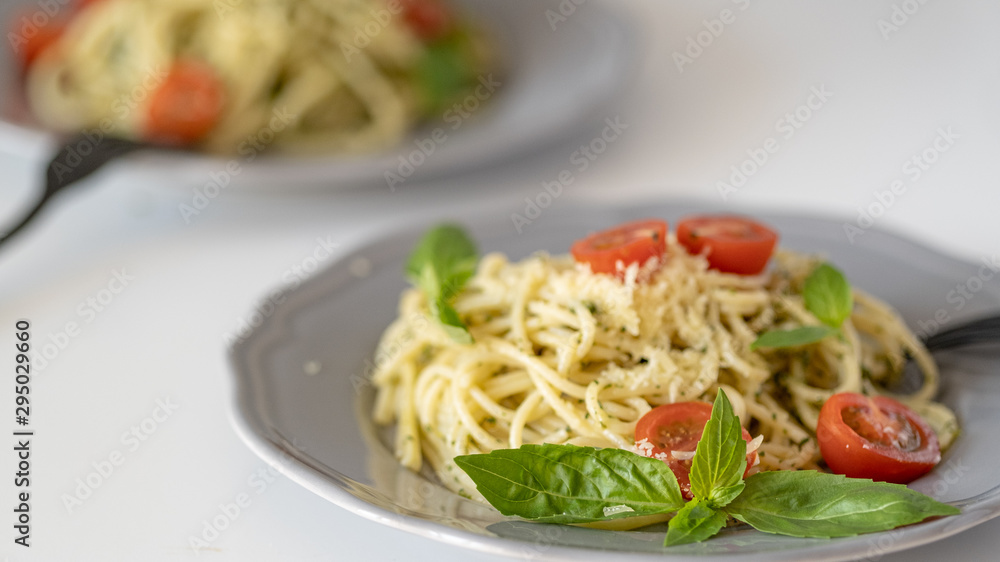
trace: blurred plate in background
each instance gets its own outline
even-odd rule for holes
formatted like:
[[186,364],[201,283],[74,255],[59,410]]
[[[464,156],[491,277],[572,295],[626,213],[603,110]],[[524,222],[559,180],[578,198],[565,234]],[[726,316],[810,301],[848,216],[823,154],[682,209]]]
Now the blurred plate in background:
[[[601,109],[611,103],[630,83],[639,53],[628,23],[618,13],[599,4],[584,4],[560,20],[549,19],[560,10],[558,1],[527,1],[457,0],[456,8],[484,26],[497,42],[502,68],[496,94],[462,121],[455,119],[425,125],[393,149],[370,155],[353,157],[265,155],[249,162],[243,159],[148,151],[129,157],[127,167],[150,179],[168,178],[173,184],[203,183],[235,161],[240,165],[240,185],[267,190],[284,190],[298,186],[335,189],[374,183],[387,189],[400,187],[386,180],[386,171],[408,180],[421,180],[496,164],[549,146],[600,120]],[[55,149],[57,136],[40,128],[28,114],[16,75],[16,64],[8,46],[0,62],[0,151],[33,159],[47,159]],[[12,18],[26,7],[37,5],[29,0],[12,0],[0,10],[0,24],[8,30]]]

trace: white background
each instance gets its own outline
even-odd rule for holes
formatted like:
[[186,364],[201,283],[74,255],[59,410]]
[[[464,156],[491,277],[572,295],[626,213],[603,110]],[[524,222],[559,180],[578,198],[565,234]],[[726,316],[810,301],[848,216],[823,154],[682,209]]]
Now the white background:
[[[30,318],[35,344],[64,343],[33,381],[32,530],[30,550],[12,546],[13,453],[3,444],[0,461],[0,554],[11,560],[386,560],[497,559],[386,528],[342,510],[280,476],[268,482],[255,474],[268,468],[237,438],[230,424],[231,384],[223,343],[260,297],[315,251],[318,237],[335,243],[337,255],[401,222],[431,215],[457,217],[470,208],[492,208],[504,216],[518,212],[565,168],[576,170],[570,154],[601,132],[598,125],[584,136],[513,163],[433,182],[409,182],[393,193],[380,182],[350,190],[301,192],[284,185],[268,193],[231,186],[186,225],[177,206],[191,202],[193,185],[109,169],[61,198],[33,228],[0,252],[0,342],[11,342],[15,320]],[[701,2],[696,5],[631,0],[616,8],[632,19],[640,37],[639,76],[605,117],[617,117],[629,127],[553,204],[618,202],[683,197],[720,202],[718,185],[771,137],[779,147],[726,202],[736,211],[791,210],[836,217],[854,225],[861,209],[873,209],[875,227],[906,235],[945,253],[976,262],[1000,252],[996,163],[1000,154],[1000,3],[860,1],[829,3]],[[986,559],[998,543],[999,519],[956,537],[884,560]],[[0,154],[0,214],[6,220],[40,185],[42,158]],[[251,502],[208,549],[195,553],[188,540],[242,492]],[[82,504],[68,511],[62,499],[116,450],[125,459]],[[724,8],[736,18],[685,64],[675,60]],[[178,405],[133,451],[121,435],[156,413],[157,399]],[[905,165],[931,147],[942,129],[956,137],[917,180]],[[118,271],[134,278],[98,312],[85,303],[102,296]],[[0,428],[13,429],[12,382],[0,383]],[[796,111],[810,116],[788,139],[779,120]],[[815,87],[830,93],[817,109],[802,111]],[[879,212],[878,201],[897,179],[903,191]],[[13,345],[5,345],[3,364],[12,369]],[[79,325],[77,336],[63,336],[68,321]],[[897,29],[880,28],[880,19],[891,24],[895,5]]]

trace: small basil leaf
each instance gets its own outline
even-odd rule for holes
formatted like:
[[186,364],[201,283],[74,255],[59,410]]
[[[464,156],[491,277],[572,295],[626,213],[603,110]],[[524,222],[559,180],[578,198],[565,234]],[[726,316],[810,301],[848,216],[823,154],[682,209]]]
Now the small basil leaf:
[[805,282],[803,292],[806,308],[811,312],[823,323],[833,328],[839,328],[850,315],[853,305],[853,299],[850,286],[842,273],[831,265],[825,263],[818,266],[807,278]]
[[450,302],[462,289],[467,281],[474,273],[477,261],[477,251],[475,245],[462,228],[455,225],[445,224],[432,229],[423,236],[412,252],[405,269],[408,279],[425,294],[432,314],[440,320],[446,331],[452,338],[461,343],[470,343],[473,339]]
[[453,32],[425,46],[424,53],[416,67],[416,85],[422,98],[424,113],[428,115],[434,115],[444,111],[462,94],[468,90],[470,83],[474,81],[474,61],[472,55],[473,45],[465,33]]
[[745,484],[742,480],[730,486],[716,488],[710,496],[709,500],[712,505],[719,508],[726,506],[738,496],[741,494],[745,487]]
[[691,490],[695,498],[710,501],[715,507],[722,507],[742,491],[742,479],[746,466],[746,443],[743,439],[740,421],[733,411],[732,406],[725,393],[720,390],[714,402],[710,418],[704,427],[702,436],[697,445],[690,472]]
[[886,530],[921,521],[929,517],[951,515],[961,513],[957,508],[936,501],[905,486],[812,471],[776,471],[758,473],[747,478],[745,491],[725,508],[726,513],[764,532],[803,537],[841,537]]
[[505,515],[553,523],[581,523],[677,511],[684,505],[676,478],[666,463],[619,449],[600,449],[567,445],[524,445],[518,449],[497,449],[488,454],[457,456],[454,462],[469,475],[487,501]]
[[406,273],[411,282],[419,286],[426,266],[430,266],[442,282],[446,279],[464,273],[470,274],[474,268],[477,251],[474,243],[460,226],[452,224],[442,224],[426,232],[415,247],[406,265]]
[[751,344],[750,349],[754,350],[760,348],[780,348],[795,347],[812,343],[819,341],[838,331],[824,324],[819,326],[805,326],[789,330],[776,330],[763,333]]
[[454,340],[459,343],[468,344],[473,342],[473,338],[455,310],[449,303],[439,300],[436,304],[436,315],[440,321],[445,332]]
[[450,267],[449,275],[444,278],[441,290],[441,294],[444,299],[450,300],[460,292],[464,287],[469,278],[475,273],[475,269],[478,262],[478,257],[474,245],[471,250],[473,254],[463,259],[457,260],[452,263]]
[[727,517],[725,512],[715,509],[701,500],[691,500],[669,521],[667,534],[663,546],[673,546],[703,541],[715,535],[726,525]]

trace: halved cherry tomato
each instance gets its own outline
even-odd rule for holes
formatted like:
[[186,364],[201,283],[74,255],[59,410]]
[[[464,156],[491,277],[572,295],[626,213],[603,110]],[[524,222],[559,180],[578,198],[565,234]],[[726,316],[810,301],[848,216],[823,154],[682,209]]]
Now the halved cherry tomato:
[[616,264],[619,260],[626,266],[635,263],[644,264],[649,258],[662,256],[666,248],[667,223],[657,219],[647,219],[626,223],[608,230],[598,232],[576,242],[571,247],[570,251],[577,262],[588,263],[594,273],[618,274]]
[[76,0],[67,6],[65,10],[56,11],[52,13],[35,8],[23,10],[20,15],[14,17],[8,36],[19,58],[22,69],[27,69],[42,52],[57,41],[64,33],[72,19],[81,10],[92,4],[99,2],[104,0]]
[[940,450],[936,434],[919,415],[901,403],[886,397],[869,397],[855,393],[838,393],[829,398],[821,409],[817,430],[817,438],[824,461],[834,472],[851,477],[905,484],[930,471],[940,460]]
[[707,259],[711,268],[724,272],[748,275],[755,275],[763,271],[773,251],[778,239],[777,234],[771,229],[764,225],[743,217],[721,215],[695,217],[684,219],[678,224],[677,231],[678,242],[685,246],[691,254],[698,254],[708,247]]
[[81,10],[89,6],[90,6],[101,2],[105,0],[76,0],[74,2],[76,10]]
[[[705,426],[711,415],[712,403],[689,401],[657,406],[640,418],[636,425],[635,436],[637,444],[645,438],[652,447],[647,456],[664,460],[675,474],[683,496],[687,499],[692,499],[690,476],[692,460],[684,458],[679,459],[674,456],[674,452],[693,452],[701,438]],[[754,451],[747,454],[747,467],[743,476],[748,476],[758,460],[758,453]],[[742,429],[742,438],[749,443],[752,439],[747,430]]]
[[58,19],[46,17],[40,26],[33,19],[33,15],[38,14],[45,16],[45,12],[36,9],[23,11],[22,15],[14,18],[8,34],[8,38],[18,57],[22,69],[27,69],[48,47],[57,42],[66,29],[67,23],[65,18]]
[[163,82],[150,96],[145,134],[149,139],[171,144],[190,144],[197,141],[210,131],[221,115],[224,98],[224,86],[212,68],[200,61],[190,60],[176,60]]
[[424,42],[431,42],[444,36],[453,26],[453,20],[452,13],[444,3],[439,0],[400,0],[403,8],[403,18],[409,28]]

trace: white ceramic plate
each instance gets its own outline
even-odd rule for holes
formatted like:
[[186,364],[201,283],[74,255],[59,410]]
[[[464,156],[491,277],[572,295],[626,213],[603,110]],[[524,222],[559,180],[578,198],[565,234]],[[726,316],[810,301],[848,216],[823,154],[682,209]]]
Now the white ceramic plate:
[[[397,465],[385,436],[367,420],[374,394],[368,380],[378,337],[395,315],[398,295],[404,287],[403,264],[417,235],[432,224],[428,221],[360,248],[295,289],[268,296],[258,313],[259,326],[233,347],[231,357],[237,381],[235,427],[251,448],[294,480],[345,509],[387,525],[460,546],[512,556],[551,560],[606,560],[610,550],[618,561],[653,552],[667,559],[724,554],[736,560],[838,560],[885,554],[943,538],[1000,514],[1000,448],[995,446],[995,429],[1000,422],[1000,358],[995,349],[953,351],[937,355],[943,374],[942,400],[958,412],[964,432],[934,471],[912,484],[913,488],[963,508],[963,514],[887,532],[842,539],[798,539],[764,534],[745,527],[732,528],[704,543],[663,549],[663,527],[630,532],[614,532],[523,522],[503,517],[490,508],[455,495],[424,475],[415,474]],[[887,233],[871,230],[854,246],[847,241],[841,223],[817,218],[779,215],[761,217],[779,229],[784,247],[824,254],[845,271],[852,283],[892,303],[912,326],[933,318],[938,308],[950,311],[951,322],[984,314],[1000,300],[1000,288],[989,284],[958,315],[946,299],[950,290],[976,276],[980,266],[957,261]],[[662,216],[673,222],[686,213],[719,211],[704,205],[658,203],[627,208],[551,207],[520,235],[506,217],[483,214],[464,219],[483,251],[502,251],[517,260],[539,249],[563,254],[575,238],[633,217]]]
[[[565,138],[606,117],[604,110],[631,81],[638,56],[629,24],[616,11],[593,2],[579,6],[553,29],[547,12],[560,13],[558,0],[455,0],[458,8],[491,32],[497,41],[503,68],[495,77],[502,83],[496,93],[456,129],[454,120],[428,125],[392,149],[380,153],[353,157],[317,157],[263,156],[251,162],[241,159],[240,185],[280,190],[300,185],[333,189],[367,183],[386,185],[385,171],[398,171],[400,157],[412,154],[417,140],[428,139],[433,128],[442,127],[448,135],[406,180],[422,179],[490,165],[534,151]],[[0,151],[40,159],[50,156],[57,138],[38,127],[27,112],[15,75],[15,65],[10,49],[2,49],[0,61]],[[146,152],[128,157],[128,167],[151,179],[160,176],[205,183],[210,173],[225,169],[228,159],[191,154]],[[6,0],[0,8],[0,24],[4,29],[20,8],[38,6],[33,0]]]

